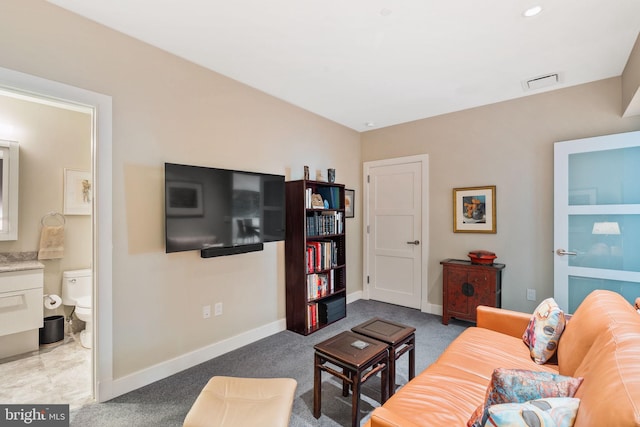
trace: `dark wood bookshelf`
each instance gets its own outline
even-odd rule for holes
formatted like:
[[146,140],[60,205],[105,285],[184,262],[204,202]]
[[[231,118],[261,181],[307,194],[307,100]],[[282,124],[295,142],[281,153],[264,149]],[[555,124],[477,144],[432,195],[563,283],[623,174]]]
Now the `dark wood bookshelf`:
[[[308,335],[346,316],[346,273],[344,185],[326,182],[305,180],[286,181],[285,279],[286,283],[286,315],[287,329],[304,335]],[[309,192],[322,195],[329,204],[328,208],[311,208],[308,201]],[[308,254],[307,248],[309,244],[315,244],[313,251],[318,251],[318,245],[324,245],[320,251],[327,259],[324,264],[316,268],[315,252]],[[313,257],[313,271],[309,270],[308,255]]]

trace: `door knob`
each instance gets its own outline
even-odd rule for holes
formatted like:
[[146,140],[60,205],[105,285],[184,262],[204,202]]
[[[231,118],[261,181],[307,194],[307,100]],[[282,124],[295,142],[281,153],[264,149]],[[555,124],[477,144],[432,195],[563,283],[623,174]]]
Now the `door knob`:
[[578,254],[575,252],[567,251],[563,249],[557,249],[556,252],[557,255],[561,256],[568,255],[575,256]]
[[418,245],[420,244],[419,240],[413,240],[415,241],[411,241],[407,242],[407,244]]

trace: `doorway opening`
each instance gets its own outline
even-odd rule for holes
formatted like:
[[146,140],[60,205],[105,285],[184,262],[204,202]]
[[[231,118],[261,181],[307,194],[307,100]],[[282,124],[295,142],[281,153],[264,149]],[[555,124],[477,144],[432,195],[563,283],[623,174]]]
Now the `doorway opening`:
[[112,230],[112,100],[109,96],[8,69],[0,68],[0,90],[11,92],[12,94],[38,100],[43,103],[61,103],[70,108],[84,108],[91,111],[91,166],[93,182],[93,197],[91,223],[93,287],[93,348],[91,360],[91,388],[94,399],[100,403],[115,397],[117,392],[113,390],[113,342],[112,319],[112,251],[113,243]]
[[[91,185],[94,181],[92,177],[92,143],[94,112],[92,108],[25,94],[14,90],[0,89],[0,117],[2,138],[16,141],[23,154],[20,169],[20,209],[16,211],[20,228],[12,240],[0,242],[0,251],[30,260],[40,254],[39,263],[44,266],[43,294],[49,298],[62,296],[62,304],[44,304],[43,315],[46,324],[52,332],[52,318],[56,320],[56,336],[38,340],[37,335],[29,339],[8,337],[0,366],[0,374],[6,381],[0,393],[0,400],[9,403],[37,402],[56,404],[69,404],[72,409],[94,400],[92,339],[80,342],[80,336],[93,336],[91,279],[93,274],[88,275],[89,280],[76,281],[66,280],[73,285],[66,286],[63,277],[70,270],[92,271],[94,242],[93,233]],[[68,193],[76,188],[69,176],[71,172],[82,175],[87,181],[87,199],[81,213],[68,209],[71,199]],[[63,234],[55,251],[40,252],[37,244],[41,225],[42,231],[61,228]],[[79,289],[83,290],[84,308],[79,311],[74,297],[80,297]],[[81,320],[78,315],[81,310],[83,314]],[[16,346],[18,340],[25,344]]]

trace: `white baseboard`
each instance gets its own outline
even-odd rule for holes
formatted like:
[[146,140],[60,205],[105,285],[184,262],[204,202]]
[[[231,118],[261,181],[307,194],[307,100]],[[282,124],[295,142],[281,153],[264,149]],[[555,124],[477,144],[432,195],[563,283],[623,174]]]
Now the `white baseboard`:
[[185,354],[118,379],[100,384],[100,401],[104,402],[182,371],[251,343],[267,337],[276,333],[286,330],[286,319],[281,319],[274,322]]
[[443,309],[442,305],[427,303],[423,303],[423,310],[421,311],[428,313],[436,315],[442,316],[443,310]]
[[[279,332],[286,330],[286,318],[274,322],[185,354],[115,380],[99,382],[99,399],[101,403],[160,380],[194,366]],[[347,304],[362,298],[362,290],[347,295]]]
[[357,291],[347,295],[346,299],[346,303],[348,304],[363,298],[363,292],[361,291]]

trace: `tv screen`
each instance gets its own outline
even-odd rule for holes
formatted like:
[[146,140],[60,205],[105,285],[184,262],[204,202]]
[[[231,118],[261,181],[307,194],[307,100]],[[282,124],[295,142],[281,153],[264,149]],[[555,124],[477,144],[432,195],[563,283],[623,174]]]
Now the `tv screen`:
[[165,163],[165,219],[166,253],[172,252],[218,248],[226,248],[275,241],[284,240],[285,220],[285,193],[284,176],[233,170]]

